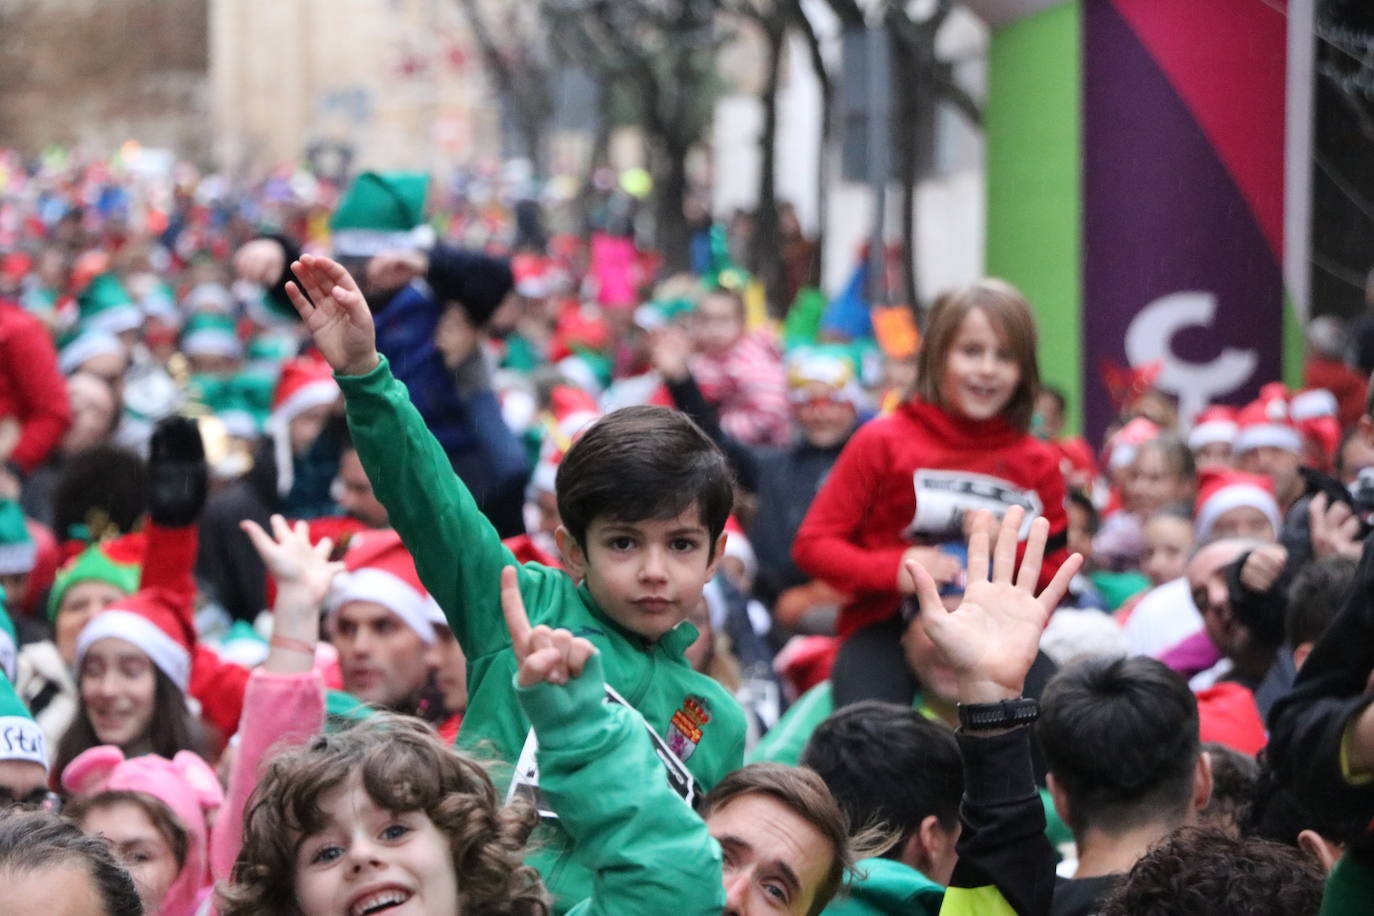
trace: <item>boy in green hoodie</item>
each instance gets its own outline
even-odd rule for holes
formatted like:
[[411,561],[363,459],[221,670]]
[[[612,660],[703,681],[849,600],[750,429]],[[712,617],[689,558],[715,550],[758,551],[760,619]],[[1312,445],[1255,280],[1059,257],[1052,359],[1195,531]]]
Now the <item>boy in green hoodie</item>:
[[[533,563],[517,567],[520,592],[533,624],[565,629],[593,643],[601,656],[609,701],[631,706],[642,716],[671,785],[690,802],[742,762],[745,721],[737,702],[718,683],[693,671],[682,655],[698,634],[685,619],[713,575],[724,546],[723,528],[733,500],[727,463],[715,445],[680,413],[662,408],[638,407],[614,412],[588,428],[560,463],[556,488],[563,525],[556,536],[570,575]],[[306,255],[291,266],[301,285],[288,284],[288,292],[344,392],[349,423],[360,459],[392,523],[412,553],[422,581],[443,610],[468,660],[469,704],[458,746],[515,766],[496,776],[539,803],[537,743],[511,688],[517,666],[499,603],[500,569],[517,562],[476,505],[376,347],[372,315],[354,279],[335,261]],[[549,807],[541,804],[551,823],[531,860],[556,896],[559,913],[590,894],[592,874],[579,860]]]

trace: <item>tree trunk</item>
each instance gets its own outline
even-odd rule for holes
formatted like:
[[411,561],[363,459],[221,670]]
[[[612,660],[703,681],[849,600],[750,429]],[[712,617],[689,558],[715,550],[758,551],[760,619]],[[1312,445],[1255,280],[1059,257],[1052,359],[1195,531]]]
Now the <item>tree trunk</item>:
[[763,120],[760,136],[760,176],[754,236],[751,245],[751,268],[756,271],[764,286],[769,314],[778,318],[784,317],[791,303],[785,301],[786,281],[780,234],[776,189],[776,146],[779,73],[786,29],[781,19],[774,17],[760,22],[766,36],[766,76],[761,98],[763,109]]
[[690,245],[691,233],[684,211],[684,202],[688,188],[687,163],[688,148],[673,143],[665,138],[660,145],[660,166],[655,177],[655,242],[664,262],[664,269],[668,275],[687,272],[691,269]]
[[807,282],[819,286],[824,267],[825,236],[829,216],[830,158],[833,129],[833,83],[827,70],[819,39],[799,0],[789,0],[788,7],[790,18],[797,27],[806,43],[810,62],[820,87],[821,97],[818,156],[816,176],[816,204],[817,222],[812,272]]

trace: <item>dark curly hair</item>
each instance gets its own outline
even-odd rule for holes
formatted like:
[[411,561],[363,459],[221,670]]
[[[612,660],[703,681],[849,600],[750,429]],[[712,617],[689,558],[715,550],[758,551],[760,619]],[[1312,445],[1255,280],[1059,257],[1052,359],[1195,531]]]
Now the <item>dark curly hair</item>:
[[233,881],[217,886],[221,916],[260,914],[300,916],[294,886],[297,853],[305,839],[322,829],[325,817],[318,804],[322,796],[356,775],[375,805],[395,813],[421,811],[449,838],[463,911],[501,916],[550,916],[548,897],[535,869],[522,864],[521,854],[538,817],[531,807],[501,807],[493,782],[480,764],[442,744],[422,722],[406,717],[378,713],[344,732],[315,737],[307,746],[282,753],[270,761],[248,803],[243,824],[243,844],[233,870]]
[[1214,829],[1188,827],[1177,830],[1137,862],[1106,901],[1098,916],[1301,916],[1315,916],[1320,909],[1325,879],[1319,868],[1290,847],[1253,837],[1238,838]]

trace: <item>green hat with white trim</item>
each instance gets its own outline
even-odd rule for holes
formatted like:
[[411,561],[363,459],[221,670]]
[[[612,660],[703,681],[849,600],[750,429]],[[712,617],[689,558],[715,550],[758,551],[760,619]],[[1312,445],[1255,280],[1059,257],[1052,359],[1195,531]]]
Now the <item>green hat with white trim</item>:
[[80,582],[94,580],[110,584],[128,596],[138,590],[141,569],[143,538],[140,534],[127,536],[91,545],[59,569],[49,594],[48,613],[50,620],[55,621],[63,598],[70,587]]
[[230,316],[215,312],[202,311],[194,313],[187,322],[181,336],[179,347],[187,356],[206,355],[223,356],[233,359],[240,359],[244,351],[238,337],[236,323]]
[[434,230],[424,222],[424,206],[430,180],[428,173],[411,171],[369,172],[359,174],[344,196],[331,221],[332,245],[335,255],[340,257],[367,258],[385,251],[404,249],[429,249],[435,242]]
[[124,345],[113,332],[96,328],[88,328],[79,325],[58,342],[58,368],[65,375],[70,375],[92,358],[104,355],[117,355],[124,356],[126,352]]
[[77,297],[79,316],[78,322],[85,329],[101,330],[114,334],[141,328],[144,317],[143,312],[115,274],[110,273],[98,274]]
[[5,588],[0,585],[0,672],[12,681],[16,679],[18,648],[18,640],[16,631],[11,618],[7,612],[7,601]]
[[36,545],[29,533],[23,512],[18,503],[12,500],[0,500],[0,575],[8,575],[28,573],[33,569],[36,561]]
[[49,763],[44,735],[26,706],[19,698],[8,676],[0,676],[0,760],[22,760],[40,764],[47,771]]

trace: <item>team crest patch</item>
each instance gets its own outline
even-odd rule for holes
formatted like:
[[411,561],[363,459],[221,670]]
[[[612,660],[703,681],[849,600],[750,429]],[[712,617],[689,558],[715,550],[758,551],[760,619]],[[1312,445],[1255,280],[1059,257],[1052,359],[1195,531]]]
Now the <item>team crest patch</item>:
[[683,706],[673,714],[667,734],[667,742],[669,747],[678,758],[685,762],[695,751],[703,735],[703,729],[712,719],[708,702],[703,696],[689,695],[685,700]]

